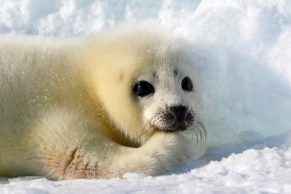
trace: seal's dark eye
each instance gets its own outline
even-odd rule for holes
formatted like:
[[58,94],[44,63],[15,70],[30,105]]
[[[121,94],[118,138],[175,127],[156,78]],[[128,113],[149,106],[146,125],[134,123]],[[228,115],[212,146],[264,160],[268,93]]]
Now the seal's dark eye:
[[181,85],[182,89],[186,91],[190,91],[189,92],[193,90],[193,84],[190,78],[188,77],[186,77],[182,80]]
[[134,86],[132,90],[133,91],[135,95],[142,97],[146,96],[155,92],[154,89],[153,85],[146,81],[141,81],[137,82]]

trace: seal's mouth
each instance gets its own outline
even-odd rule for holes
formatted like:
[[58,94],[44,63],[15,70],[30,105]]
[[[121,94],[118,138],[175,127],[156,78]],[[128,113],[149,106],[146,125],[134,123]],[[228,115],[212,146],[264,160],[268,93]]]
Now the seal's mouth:
[[180,122],[179,124],[175,124],[171,126],[167,127],[155,126],[154,124],[153,126],[156,130],[166,132],[172,133],[181,131],[185,131],[190,128],[191,128],[192,125],[187,125],[184,123],[181,124]]
[[183,131],[187,130],[187,126],[186,128],[185,125],[181,125],[179,126],[175,126],[170,128],[164,129],[159,129],[160,131],[171,132],[169,133],[174,132]]
[[145,124],[143,133],[141,136],[150,132],[158,131],[167,133],[171,133],[182,132],[187,136],[193,139],[196,139],[197,142],[202,142],[206,141],[207,137],[207,132],[203,123],[199,117],[194,111],[188,110],[184,117],[181,117],[184,119],[177,119],[175,115],[172,114],[168,111],[160,112],[156,115],[149,121]]

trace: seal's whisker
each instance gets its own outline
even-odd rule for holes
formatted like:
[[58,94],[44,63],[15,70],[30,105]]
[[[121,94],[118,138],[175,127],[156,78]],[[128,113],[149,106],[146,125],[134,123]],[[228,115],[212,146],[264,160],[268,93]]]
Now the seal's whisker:
[[143,128],[143,132],[138,136],[139,140],[141,138],[150,131],[154,130],[153,129],[151,122],[152,123],[154,119],[154,116],[152,119],[147,121],[144,125]]
[[193,130],[189,130],[187,134],[192,138],[195,138],[198,144],[199,142],[201,143],[206,141],[206,138],[207,136],[205,128],[202,122],[199,117],[196,116],[196,117],[193,124]]

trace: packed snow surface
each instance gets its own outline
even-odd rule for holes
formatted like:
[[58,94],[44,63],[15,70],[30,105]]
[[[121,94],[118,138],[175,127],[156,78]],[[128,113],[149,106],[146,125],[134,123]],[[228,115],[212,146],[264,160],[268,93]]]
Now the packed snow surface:
[[125,23],[153,22],[165,27],[170,31],[185,37],[192,45],[195,67],[201,76],[195,80],[197,89],[201,95],[201,102],[200,113],[209,132],[209,149],[202,159],[188,165],[171,175],[152,177],[136,174],[125,174],[121,179],[98,180],[50,181],[42,177],[23,177],[12,179],[0,178],[0,193],[144,193],[287,193],[291,193],[291,114],[291,0],[183,0],[179,1],[169,0],[153,0],[149,1],[135,0],[17,0],[2,0],[0,7],[0,34],[22,34],[63,37],[80,36],[100,32],[105,29],[109,29]]

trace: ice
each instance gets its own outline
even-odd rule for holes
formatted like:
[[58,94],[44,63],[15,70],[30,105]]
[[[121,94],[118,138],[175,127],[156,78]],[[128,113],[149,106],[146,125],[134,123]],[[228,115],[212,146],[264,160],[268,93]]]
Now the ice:
[[124,23],[136,23],[148,21],[165,27],[170,31],[185,37],[191,44],[191,50],[197,74],[195,85],[202,98],[199,110],[209,132],[209,149],[202,159],[187,166],[171,175],[156,177],[152,177],[136,174],[125,174],[121,179],[103,180],[82,180],[53,182],[41,177],[24,177],[13,179],[0,179],[0,193],[145,193],[291,193],[291,132],[291,53],[291,1],[287,0],[183,0],[179,1],[169,0],[152,0],[148,1],[136,0],[50,0],[2,0],[0,7],[0,34],[19,34],[64,37],[81,36],[112,28]]

